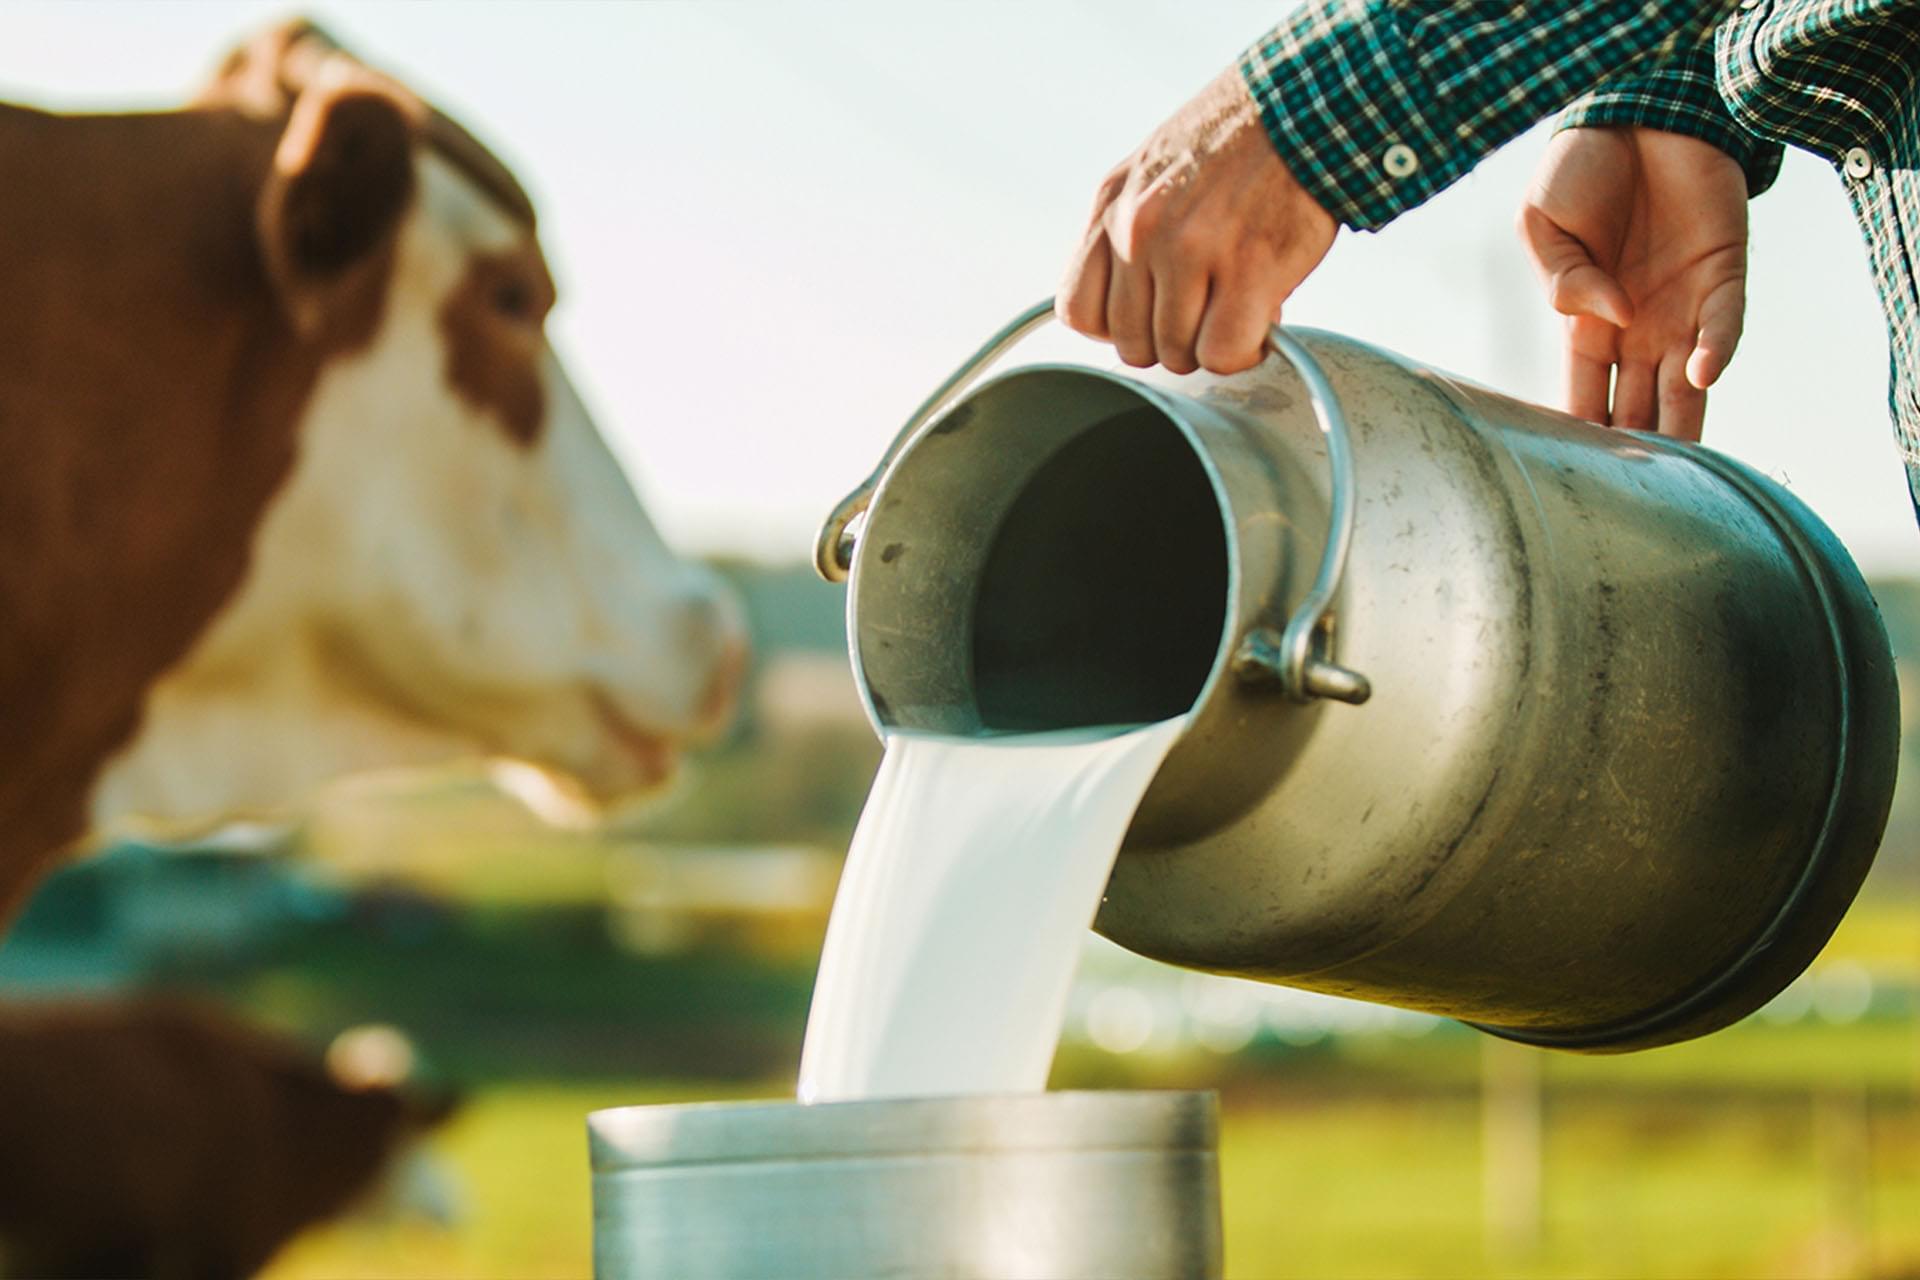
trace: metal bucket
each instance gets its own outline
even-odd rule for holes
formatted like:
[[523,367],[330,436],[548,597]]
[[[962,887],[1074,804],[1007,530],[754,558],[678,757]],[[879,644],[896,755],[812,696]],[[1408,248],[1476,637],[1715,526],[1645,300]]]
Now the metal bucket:
[[1045,317],[1039,306],[1011,325],[928,401],[877,471],[827,522],[817,553],[824,574],[851,578],[849,614],[855,672],[876,727],[971,733],[1155,720],[1192,710],[1193,721],[1142,800],[1095,926],[1121,945],[1174,963],[1451,1015],[1528,1043],[1601,1052],[1646,1047],[1705,1033],[1754,1011],[1801,971],[1829,937],[1867,871],[1886,820],[1897,759],[1897,694],[1888,642],[1866,584],[1834,536],[1786,490],[1711,449],[1591,424],[1509,399],[1333,334],[1273,331],[1278,358],[1233,378],[1144,376],[1053,364],[1011,371],[959,398],[979,370]]
[[813,1104],[761,1103],[631,1107],[597,1112],[588,1119],[593,1178],[595,1276],[600,1280],[767,1280],[860,1280],[1023,1280],[1205,1280],[1221,1275],[1216,1102],[1211,1093],[1056,1093]]

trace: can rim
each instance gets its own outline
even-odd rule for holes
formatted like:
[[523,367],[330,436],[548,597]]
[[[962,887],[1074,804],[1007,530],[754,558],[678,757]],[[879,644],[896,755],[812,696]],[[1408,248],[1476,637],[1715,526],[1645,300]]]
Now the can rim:
[[871,727],[882,737],[902,726],[876,699],[859,607],[870,595],[864,590],[874,556],[885,560],[883,552],[868,553],[868,546],[883,547],[886,539],[871,537],[874,522],[883,518],[902,476],[926,469],[926,457],[917,456],[924,441],[950,434],[977,412],[981,403],[1024,393],[1032,386],[1060,380],[1098,385],[1102,392],[1156,413],[1184,440],[1214,496],[1222,524],[1226,573],[1225,609],[1213,661],[1188,710],[1203,708],[1231,677],[1233,655],[1250,623],[1241,606],[1244,573],[1240,546],[1233,534],[1236,512],[1233,492],[1190,418],[1194,404],[1183,404],[1167,390],[1111,370],[1064,362],[1035,362],[1008,368],[980,381],[920,425],[890,458],[875,484],[847,580],[845,611],[849,656],[862,708]]

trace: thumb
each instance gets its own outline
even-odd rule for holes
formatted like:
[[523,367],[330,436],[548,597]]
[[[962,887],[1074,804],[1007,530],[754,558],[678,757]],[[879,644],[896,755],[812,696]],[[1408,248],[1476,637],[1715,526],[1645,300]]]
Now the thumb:
[[1595,263],[1584,242],[1564,229],[1536,206],[1528,205],[1522,211],[1519,230],[1522,243],[1547,289],[1550,304],[1556,311],[1569,316],[1592,316],[1624,329],[1632,320],[1633,304],[1620,283]]
[[1703,390],[1710,386],[1726,368],[1739,341],[1743,328],[1744,298],[1744,280],[1737,277],[1715,289],[1702,303],[1696,345],[1686,365],[1687,379],[1694,387]]

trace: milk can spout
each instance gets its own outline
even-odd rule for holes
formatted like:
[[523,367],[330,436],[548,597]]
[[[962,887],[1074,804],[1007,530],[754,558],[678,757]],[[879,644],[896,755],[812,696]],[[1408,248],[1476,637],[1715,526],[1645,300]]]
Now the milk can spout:
[[[1308,392],[1317,424],[1325,438],[1331,477],[1330,526],[1316,577],[1307,597],[1290,616],[1250,627],[1235,649],[1230,670],[1235,677],[1251,685],[1275,685],[1297,703],[1324,697],[1357,705],[1372,695],[1366,676],[1341,666],[1332,659],[1332,609],[1352,538],[1356,488],[1349,429],[1337,397],[1312,354],[1280,325],[1271,327],[1267,347],[1294,365]],[[873,472],[834,507],[815,539],[815,568],[829,582],[846,581],[852,565],[864,518],[890,465],[930,421],[968,389],[994,363],[1054,314],[1051,300],[1033,304],[997,333],[919,406],[896,435]]]

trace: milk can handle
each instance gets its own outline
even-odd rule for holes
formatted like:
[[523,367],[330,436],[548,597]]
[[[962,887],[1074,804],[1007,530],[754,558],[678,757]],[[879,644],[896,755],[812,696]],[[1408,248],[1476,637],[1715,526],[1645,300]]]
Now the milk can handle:
[[[1363,675],[1335,664],[1332,651],[1331,606],[1341,580],[1352,535],[1356,490],[1348,426],[1334,391],[1315,358],[1278,323],[1268,334],[1268,347],[1288,360],[1303,379],[1318,426],[1327,441],[1331,477],[1330,530],[1317,573],[1308,594],[1280,631],[1263,625],[1250,630],[1232,657],[1232,671],[1245,683],[1278,684],[1290,698],[1304,702],[1321,696],[1359,705],[1371,695],[1370,683]],[[845,581],[850,570],[857,534],[852,525],[866,511],[883,474],[910,438],[929,420],[965,391],[994,361],[1054,314],[1051,298],[1026,309],[991,338],[925,399],[896,435],[872,473],[835,506],[816,538],[815,566],[821,577],[832,582]]]
[[1332,603],[1342,579],[1353,532],[1357,490],[1349,427],[1338,398],[1318,361],[1279,323],[1270,327],[1268,346],[1292,364],[1306,388],[1317,425],[1326,440],[1330,471],[1329,532],[1312,586],[1281,631],[1258,625],[1249,631],[1232,657],[1234,674],[1251,683],[1277,682],[1293,700],[1305,702],[1319,696],[1357,705],[1369,700],[1372,686],[1364,675],[1333,662]]
[[1052,316],[1055,307],[1051,298],[1025,310],[994,335],[924,400],[895,436],[871,474],[835,506],[816,537],[815,567],[821,577],[830,582],[845,581],[850,572],[856,535],[851,526],[866,510],[886,469],[917,430],[962,393],[999,357]]

